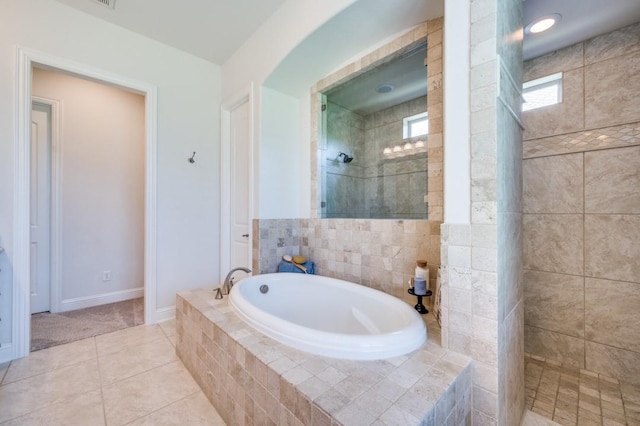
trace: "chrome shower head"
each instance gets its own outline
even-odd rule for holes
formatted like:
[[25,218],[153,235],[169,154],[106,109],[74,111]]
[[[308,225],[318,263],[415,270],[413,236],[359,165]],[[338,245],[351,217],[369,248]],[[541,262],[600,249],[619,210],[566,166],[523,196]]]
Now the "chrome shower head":
[[349,163],[353,160],[353,156],[351,156],[345,153],[341,152],[340,152],[338,156],[338,159],[342,158],[342,162],[345,163]]

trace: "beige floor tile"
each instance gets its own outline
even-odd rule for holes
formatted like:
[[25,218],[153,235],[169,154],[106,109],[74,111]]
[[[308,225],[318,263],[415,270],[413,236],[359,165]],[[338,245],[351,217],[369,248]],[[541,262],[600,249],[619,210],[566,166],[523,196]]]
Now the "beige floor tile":
[[201,391],[193,395],[178,401],[148,415],[129,424],[129,426],[180,426],[184,425],[197,426],[223,426],[226,424]]
[[622,400],[620,400],[616,402],[610,402],[603,399],[602,401],[601,399],[601,406],[604,412],[606,409],[606,411],[615,413],[620,414],[624,414],[624,410]]
[[628,402],[633,403],[640,406],[640,386],[636,385],[633,385],[625,383],[621,383],[620,385],[622,396],[626,404]]
[[89,360],[71,366],[60,368],[51,372],[42,374],[4,385],[0,387],[0,422],[10,420],[56,403],[75,395],[86,393],[99,388],[97,360]]
[[[553,419],[562,424],[573,424],[577,426],[602,425],[618,426],[620,423],[629,426],[640,426],[640,405],[634,402],[640,400],[640,386],[629,385],[614,378],[605,377],[585,370],[578,372],[542,361],[538,363],[542,367],[543,375],[547,380],[541,383],[537,391],[529,390],[527,405],[535,412]],[[555,411],[552,416],[549,411],[549,392],[545,392],[544,387],[553,388],[553,375],[555,371],[560,371],[561,379],[555,402]],[[540,373],[525,367],[525,381],[535,374]],[[527,356],[526,361],[528,365],[535,359]],[[579,377],[579,385],[575,381]],[[575,418],[577,413],[577,424]]]
[[63,400],[55,404],[36,411],[3,424],[3,426],[43,426],[47,425],[64,426],[75,426],[79,425],[88,426],[103,426],[105,423],[101,393],[100,389],[74,396]]
[[175,337],[176,335],[176,322],[175,318],[170,320],[165,321],[158,323],[158,324],[167,337]]
[[135,375],[151,369],[177,360],[175,353],[175,349],[172,345],[166,338],[158,339],[132,347],[128,347],[116,353],[102,356],[99,359],[99,365],[102,385],[106,385]]
[[556,426],[559,424],[540,414],[532,411],[526,410],[522,419],[521,426]]
[[571,420],[559,417],[555,417],[555,415],[553,421],[557,423],[562,426],[576,426],[576,420]]
[[155,411],[199,391],[199,387],[179,360],[102,388],[107,422],[110,425],[122,425],[150,414]]
[[141,326],[133,327],[96,337],[97,350],[98,356],[102,356],[126,350],[133,347],[159,339],[167,338],[158,325],[145,326]]
[[623,423],[625,422],[625,417],[624,412],[620,413],[621,412],[608,411],[610,410],[603,409],[602,412],[602,417],[608,419]]
[[167,337],[171,344],[175,347],[176,345],[177,335],[173,335],[175,336],[169,336]]
[[86,339],[30,353],[30,356],[13,361],[6,374],[3,383],[4,384],[10,383],[19,380],[85,361],[96,358],[96,346],[94,338]]
[[551,419],[553,418],[553,414],[550,412],[539,408],[534,406],[531,409],[532,412],[537,414],[545,418]]
[[595,419],[584,417],[579,417],[578,419],[578,423],[576,423],[580,426],[602,426],[602,423],[601,419]]
[[624,422],[619,422],[615,420],[606,418],[603,418],[603,426],[626,426],[626,421]]

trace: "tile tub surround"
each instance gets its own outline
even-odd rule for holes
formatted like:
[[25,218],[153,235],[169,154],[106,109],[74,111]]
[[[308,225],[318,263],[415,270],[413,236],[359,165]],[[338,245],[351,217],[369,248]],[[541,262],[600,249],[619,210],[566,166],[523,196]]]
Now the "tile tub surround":
[[526,62],[525,81],[560,71],[566,75],[564,94],[570,93],[561,105],[525,112],[523,117],[527,127],[523,151],[524,186],[525,351],[574,368],[580,368],[640,384],[640,319],[634,307],[640,302],[640,184],[640,109],[636,100],[640,92],[640,81],[626,78],[628,70],[640,66],[640,22]]
[[406,301],[415,304],[416,298],[407,294],[407,283],[414,274],[417,259],[424,259],[428,261],[430,273],[430,288],[434,290],[440,259],[440,222],[421,220],[322,219],[256,219],[253,223],[253,235],[259,235],[253,242],[253,269],[255,273],[269,273],[277,271],[277,266],[284,254],[302,254],[315,262],[317,274],[345,280],[380,290]]
[[177,353],[209,399],[228,424],[350,425],[354,424],[403,425],[465,425],[471,422],[471,359],[445,349],[433,342],[428,342],[423,348],[408,355],[385,360],[371,361],[350,361],[320,357],[293,349],[268,338],[243,322],[228,304],[228,299],[214,300],[210,288],[178,293],[177,298]]

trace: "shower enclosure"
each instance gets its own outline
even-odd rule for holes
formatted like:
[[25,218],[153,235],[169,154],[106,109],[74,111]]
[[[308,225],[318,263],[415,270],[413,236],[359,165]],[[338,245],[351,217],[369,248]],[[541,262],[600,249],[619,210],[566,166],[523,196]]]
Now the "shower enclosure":
[[338,87],[323,94],[322,137],[321,144],[322,218],[368,218],[427,219],[427,135],[418,131],[427,127],[427,86],[425,65],[426,47],[424,45],[389,63],[357,77]]

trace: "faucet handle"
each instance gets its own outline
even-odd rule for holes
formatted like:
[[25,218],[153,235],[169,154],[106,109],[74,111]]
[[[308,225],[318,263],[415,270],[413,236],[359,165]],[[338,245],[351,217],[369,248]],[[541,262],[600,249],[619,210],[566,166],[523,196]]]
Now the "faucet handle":
[[223,297],[222,292],[220,287],[214,289],[215,293],[214,299],[222,299]]

